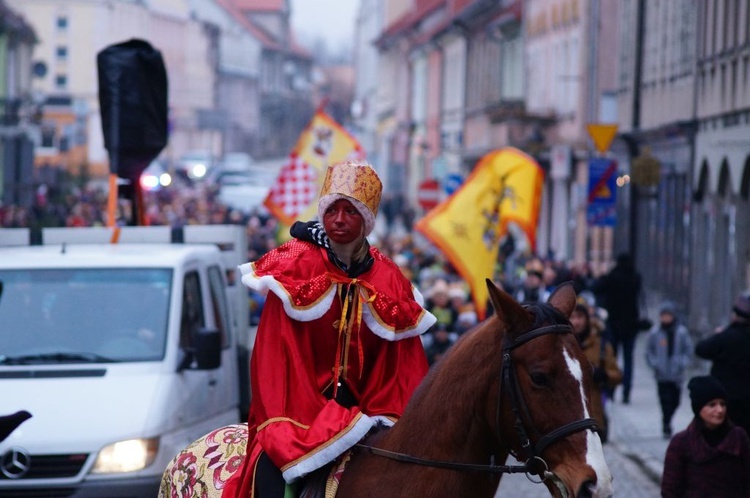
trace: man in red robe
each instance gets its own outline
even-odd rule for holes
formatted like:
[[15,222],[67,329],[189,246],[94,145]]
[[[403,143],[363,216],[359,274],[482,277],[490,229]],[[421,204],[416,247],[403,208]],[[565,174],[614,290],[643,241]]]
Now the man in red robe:
[[368,163],[344,162],[328,168],[318,203],[319,222],[295,223],[290,231],[294,238],[256,261],[241,266],[242,282],[249,287],[268,294],[258,329],[251,364],[252,401],[248,423],[250,440],[243,466],[228,480],[224,496],[242,498],[283,497],[284,486],[330,463],[362,439],[377,422],[390,426],[400,417],[413,392],[429,368],[419,335],[435,324],[435,317],[424,309],[422,297],[393,262],[368,243],[366,237],[373,229],[383,184]]

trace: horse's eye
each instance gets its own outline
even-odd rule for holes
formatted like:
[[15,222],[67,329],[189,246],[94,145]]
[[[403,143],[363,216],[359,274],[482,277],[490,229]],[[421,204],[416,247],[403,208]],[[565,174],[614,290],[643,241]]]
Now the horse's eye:
[[545,374],[541,373],[531,373],[530,376],[532,383],[539,387],[544,387],[548,386],[549,382],[548,378]]

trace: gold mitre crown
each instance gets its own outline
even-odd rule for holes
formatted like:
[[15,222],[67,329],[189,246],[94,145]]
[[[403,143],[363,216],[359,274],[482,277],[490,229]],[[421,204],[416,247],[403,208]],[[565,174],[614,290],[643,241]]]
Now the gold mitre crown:
[[369,163],[351,160],[330,165],[326,172],[320,195],[320,199],[330,195],[343,195],[358,201],[368,209],[374,218],[378,212],[382,189],[382,184],[375,170]]

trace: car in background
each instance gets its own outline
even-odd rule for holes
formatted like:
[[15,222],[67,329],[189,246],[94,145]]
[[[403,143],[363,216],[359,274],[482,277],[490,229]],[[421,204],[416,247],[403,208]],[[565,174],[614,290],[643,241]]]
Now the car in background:
[[270,186],[255,185],[247,183],[239,183],[237,184],[231,184],[223,185],[220,189],[218,195],[219,200],[224,204],[245,214],[256,212],[266,212],[263,203],[270,190]]
[[253,158],[249,154],[241,152],[230,152],[225,154],[220,163],[220,169],[222,173],[239,172],[245,172],[249,170],[255,162]]
[[165,166],[161,161],[156,160],[151,162],[141,175],[140,180],[141,187],[145,191],[155,191],[167,187],[172,184],[172,177]]
[[218,198],[225,204],[246,214],[257,211],[265,212],[263,202],[276,181],[280,169],[283,163],[283,159],[258,161],[253,160],[247,153],[227,153],[224,157],[212,178],[218,189]]
[[210,151],[206,150],[192,150],[180,157],[177,166],[177,171],[193,181],[201,181],[215,169],[216,165],[216,159]]
[[254,168],[248,171],[236,171],[224,172],[217,178],[218,192],[218,197],[225,204],[246,214],[259,209],[264,209],[262,204],[275,180],[275,173]]

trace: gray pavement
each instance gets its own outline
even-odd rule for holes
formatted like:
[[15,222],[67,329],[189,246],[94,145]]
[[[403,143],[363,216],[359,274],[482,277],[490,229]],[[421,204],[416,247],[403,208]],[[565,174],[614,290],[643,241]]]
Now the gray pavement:
[[[606,444],[604,448],[605,457],[613,475],[615,491],[615,497],[622,498],[650,498],[659,496],[659,486],[648,474],[644,472],[640,465],[623,454],[611,444]],[[496,498],[549,498],[550,494],[545,486],[530,482],[524,475],[512,474],[503,477],[500,485],[496,494]]]
[[[661,430],[661,413],[655,380],[645,360],[644,354],[647,333],[640,333],[637,339],[634,354],[634,373],[630,404],[621,404],[619,388],[614,400],[609,406],[610,428],[610,441],[604,445],[605,456],[614,478],[615,496],[630,498],[659,498],[664,458],[669,441],[663,438]],[[550,497],[549,493],[544,486],[529,482],[524,475],[504,475],[495,497],[530,498]],[[683,384],[681,402],[671,424],[675,433],[687,427],[693,417],[686,388]],[[703,365],[696,365],[695,371],[691,371],[686,378],[703,372]]]

